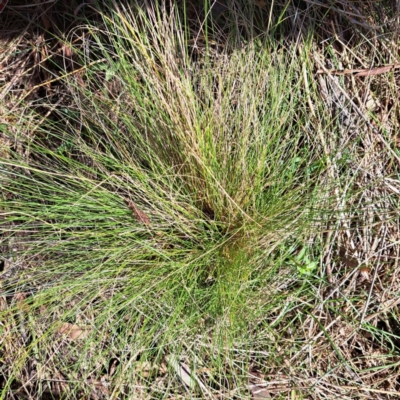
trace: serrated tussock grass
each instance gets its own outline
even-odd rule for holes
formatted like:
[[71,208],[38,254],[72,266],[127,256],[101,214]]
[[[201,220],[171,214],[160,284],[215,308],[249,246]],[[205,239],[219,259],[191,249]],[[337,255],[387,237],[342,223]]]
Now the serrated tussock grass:
[[[215,371],[214,390],[239,384],[238,372],[248,364],[250,351],[262,350],[269,342],[272,360],[278,329],[292,300],[315,290],[288,259],[297,251],[314,242],[309,258],[319,259],[318,235],[338,213],[332,205],[339,178],[326,173],[329,165],[320,132],[313,131],[315,117],[308,111],[303,72],[308,69],[307,45],[285,53],[280,44],[263,37],[236,48],[205,49],[204,56],[197,55],[184,27],[174,15],[116,9],[104,19],[104,30],[90,28],[90,51],[80,54],[88,66],[82,76],[68,78],[71,104],[57,110],[56,117],[35,127],[35,136],[18,136],[19,146],[1,160],[1,233],[10,258],[23,267],[19,275],[4,282],[9,293],[22,292],[27,296],[6,312],[10,320],[9,334],[22,338],[22,350],[15,353],[12,379],[18,380],[25,363],[33,356],[45,372],[53,365],[71,385],[71,391],[88,392],[80,367],[98,377],[114,356],[120,363],[110,389],[116,395],[123,392],[133,396],[134,384],[145,386],[146,379],[134,369],[137,358],[159,362],[170,354],[179,354]],[[90,333],[82,342],[64,344],[63,356],[56,356],[59,344],[55,338],[60,324],[67,322],[86,327]],[[237,350],[235,362],[230,355]]]

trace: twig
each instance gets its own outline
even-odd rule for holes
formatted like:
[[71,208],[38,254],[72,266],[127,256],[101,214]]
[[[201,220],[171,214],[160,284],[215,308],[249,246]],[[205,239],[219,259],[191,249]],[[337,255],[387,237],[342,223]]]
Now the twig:
[[344,75],[363,76],[371,76],[383,74],[395,70],[400,69],[400,64],[392,64],[394,65],[383,66],[374,68],[366,69],[355,69],[335,70],[331,70],[321,69],[316,72],[319,74]]

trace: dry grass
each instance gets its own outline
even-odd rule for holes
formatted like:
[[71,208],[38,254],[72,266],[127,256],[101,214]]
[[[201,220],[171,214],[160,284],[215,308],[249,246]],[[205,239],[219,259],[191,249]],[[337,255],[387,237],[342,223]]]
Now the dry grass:
[[[256,43],[260,33],[268,29],[279,41],[276,60],[282,53],[302,60],[296,66],[296,111],[293,121],[308,143],[326,163],[317,183],[327,188],[325,195],[316,198],[315,215],[311,215],[309,228],[298,235],[320,262],[317,274],[312,278],[296,275],[287,259],[287,243],[272,249],[277,271],[267,285],[257,280],[251,299],[239,299],[238,310],[214,319],[210,307],[209,314],[176,312],[171,296],[161,291],[141,300],[143,305],[126,299],[120,270],[104,276],[99,270],[94,287],[89,274],[71,287],[71,280],[63,282],[52,291],[48,276],[34,274],[41,263],[49,263],[53,276],[59,278],[56,268],[62,257],[49,260],[40,253],[26,253],[26,246],[36,238],[34,229],[15,229],[20,220],[12,215],[21,209],[8,181],[0,177],[2,252],[1,353],[2,398],[199,398],[384,399],[398,396],[400,390],[399,371],[400,332],[399,311],[399,145],[399,71],[368,76],[340,75],[328,71],[366,69],[400,63],[397,37],[400,30],[395,1],[337,1],[330,6],[311,0],[281,4],[275,1],[272,12],[264,2],[257,2],[255,8],[235,2],[219,13],[217,23],[206,31],[201,8],[197,2],[189,3],[189,42],[196,65],[211,63],[218,72],[233,75],[234,57],[240,62],[240,51]],[[104,69],[88,75],[103,59],[82,63],[88,45],[95,45],[86,18],[97,19],[99,31],[106,28],[90,7],[68,4],[56,24],[52,16],[61,15],[57,5],[28,7],[13,2],[1,17],[0,72],[0,168],[4,168],[11,156],[39,166],[35,151],[20,140],[55,140],[45,132],[58,121],[63,110],[77,110],[80,118],[63,119],[73,127],[100,111],[107,117],[103,121],[112,124],[111,105],[125,104],[115,100],[122,88],[111,78],[104,87],[92,77],[105,75]],[[215,187],[201,168],[204,157],[193,138],[191,145],[176,152],[175,163],[181,167],[183,154],[191,153],[196,162],[187,166],[185,183],[199,189],[200,199],[184,212],[171,205],[171,221],[182,220],[186,225],[178,235],[195,237],[196,223],[189,217],[199,209],[210,219],[235,229],[251,214],[248,199],[254,176],[220,176],[218,180],[229,193],[219,202],[213,203]],[[158,98],[178,110],[193,110],[184,79],[176,84],[177,71],[169,70],[169,86],[153,86]],[[222,257],[240,263],[250,257],[248,252],[260,237],[256,228],[221,250]],[[153,205],[144,194],[131,210],[141,233],[148,229],[146,221]],[[145,242],[170,255],[168,246],[178,246],[171,237],[164,238],[162,222],[158,233]],[[196,390],[184,377],[184,373],[166,355],[179,348],[179,365],[196,372]],[[156,320],[169,313],[175,317],[169,340],[157,327]],[[196,124],[198,115],[185,115],[186,121],[172,121],[186,133]],[[224,116],[226,97],[216,100],[215,114],[204,115],[204,120]],[[109,209],[103,212],[120,221],[124,208],[110,195],[107,201],[119,211],[115,217]],[[139,332],[148,332],[147,349],[131,342]],[[238,325],[233,339],[224,335],[233,323],[225,315],[235,315]],[[163,42],[153,36],[152,43],[168,46],[168,30],[164,31]],[[264,254],[275,238],[260,239]],[[236,78],[251,79],[249,71],[242,67]],[[82,152],[79,163],[96,162],[85,158],[90,152]],[[169,90],[179,94],[180,102],[168,96]],[[198,81],[209,79],[206,67],[200,67],[205,73]],[[90,99],[105,108],[89,107]],[[177,115],[176,110],[162,109],[169,115]],[[168,59],[164,67],[180,64]],[[206,235],[218,235],[212,226]],[[236,300],[224,298],[230,308]],[[115,43],[109,40],[110,58]],[[245,104],[239,93],[234,101]],[[155,260],[154,265],[164,266],[165,261]],[[225,223],[234,214],[239,220]],[[236,275],[228,285],[235,286]],[[192,295],[198,299],[195,284]],[[68,215],[68,203],[63,210]]]

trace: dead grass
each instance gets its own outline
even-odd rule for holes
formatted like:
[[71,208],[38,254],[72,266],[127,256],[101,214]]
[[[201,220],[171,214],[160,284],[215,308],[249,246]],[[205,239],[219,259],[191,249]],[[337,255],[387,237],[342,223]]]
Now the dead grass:
[[[313,221],[314,228],[307,238],[309,245],[321,254],[319,278],[311,281],[291,276],[282,265],[276,280],[267,287],[260,286],[251,302],[254,316],[272,296],[278,300],[267,316],[261,314],[251,322],[252,332],[245,331],[234,344],[222,339],[218,349],[210,338],[224,331],[230,321],[218,320],[211,328],[203,315],[187,316],[199,320],[198,339],[182,343],[181,367],[194,372],[201,383],[198,398],[384,399],[397,397],[400,390],[398,354],[400,343],[399,300],[399,178],[399,71],[392,71],[375,76],[335,75],[329,70],[366,69],[400,63],[398,41],[400,11],[394,1],[335,2],[330,6],[311,0],[281,4],[275,2],[272,12],[264,2],[257,2],[253,14],[249,7],[234,3],[232,16],[225,10],[220,14],[209,43],[202,24],[195,20],[200,5],[190,4],[193,57],[211,53],[216,60],[230,55],[220,55],[229,45],[233,50],[267,28],[282,41],[280,51],[299,55],[308,45],[307,37],[314,35],[300,75],[303,80],[304,109],[313,117],[303,128],[307,135],[315,135],[328,163],[325,175],[326,182],[337,181],[338,185],[327,193],[329,207]],[[118,304],[118,314],[111,308],[102,314],[105,328],[100,339],[96,333],[99,317],[88,307],[65,322],[66,310],[76,310],[85,294],[76,292],[73,299],[68,298],[68,286],[59,295],[69,300],[61,302],[59,308],[36,304],[34,315],[25,311],[35,303],[31,295],[46,288],[43,282],[18,290],[19,278],[14,269],[29,277],[29,266],[42,261],[39,254],[20,261],[21,243],[30,239],[20,232],[14,246],[5,234],[2,243],[1,354],[2,398],[121,398],[172,398],[196,398],[188,389],[191,385],[182,378],[184,372],[171,367],[161,351],[168,343],[158,347],[157,335],[146,315],[139,322],[130,320],[129,302],[118,296],[120,286],[118,272],[99,297]],[[55,26],[52,16],[59,14],[59,4],[33,7],[11,3],[1,17],[0,72],[0,133],[0,156],[6,161],[11,149],[28,163],[31,155],[28,147],[20,145],[18,137],[34,137],[43,125],[58,118],[57,110],[69,107],[74,100],[64,77],[67,73],[79,85],[85,85],[85,68],[72,48],[84,48],[90,41],[90,32],[80,25],[86,16],[93,17],[87,7],[63,4],[69,18]],[[108,312],[110,321],[124,322],[132,338],[138,329],[148,329],[152,358],[142,358],[143,351],[118,334],[106,318]],[[185,338],[185,321],[176,320],[180,336]],[[13,222],[0,215],[2,231]],[[128,373],[136,378],[134,387],[125,380]],[[161,306],[155,300],[146,310]],[[7,193],[1,182],[3,198],[7,200]],[[223,251],[235,252],[235,245]],[[93,305],[99,300],[93,292]],[[44,338],[47,346],[39,346]],[[244,336],[252,337],[250,344]]]

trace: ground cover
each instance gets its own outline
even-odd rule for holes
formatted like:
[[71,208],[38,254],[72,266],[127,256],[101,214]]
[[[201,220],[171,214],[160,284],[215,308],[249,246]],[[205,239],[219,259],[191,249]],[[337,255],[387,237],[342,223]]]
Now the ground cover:
[[[398,251],[399,247],[398,54],[396,9],[389,2],[320,4],[312,1],[279,3],[203,3],[82,5],[64,4],[66,14],[50,19],[52,8],[43,9],[24,32],[3,28],[1,62],[0,240],[1,260],[1,356],[2,398],[150,398],[292,398],[389,398],[399,391]],[[1,18],[16,13],[26,17],[30,11],[13,4]]]

